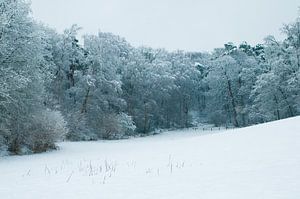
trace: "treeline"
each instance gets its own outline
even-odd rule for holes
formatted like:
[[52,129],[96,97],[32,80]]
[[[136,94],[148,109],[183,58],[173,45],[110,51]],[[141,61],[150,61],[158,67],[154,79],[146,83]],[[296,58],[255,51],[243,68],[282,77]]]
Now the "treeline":
[[190,127],[200,122],[212,123],[218,126],[224,125],[240,127],[300,115],[300,19],[282,28],[287,38],[279,42],[272,36],[267,37],[264,44],[250,46],[245,42],[237,46],[231,43],[226,44],[223,48],[216,49],[211,53],[187,52],[180,51],[170,52],[163,49],[142,48],[134,48],[122,38],[113,34],[100,32],[96,35],[85,35],[83,46],[78,42],[77,33],[80,29],[75,25],[60,35],[56,31],[34,21],[30,15],[30,5],[24,0],[4,0],[0,4],[0,154],[20,154],[44,151],[55,147],[55,142],[65,138],[72,141],[106,139],[119,139],[139,134],[147,134],[157,129]]

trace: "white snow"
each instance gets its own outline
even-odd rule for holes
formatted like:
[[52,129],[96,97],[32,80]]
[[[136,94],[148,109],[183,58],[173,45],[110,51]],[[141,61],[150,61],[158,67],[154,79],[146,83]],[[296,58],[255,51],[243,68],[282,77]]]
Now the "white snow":
[[5,157],[0,159],[0,199],[68,199],[168,199],[288,199],[300,199],[300,117],[298,117],[241,129],[211,133],[191,130],[168,132],[155,136],[128,140],[73,143],[68,142],[60,144],[61,150],[42,154],[26,156]]

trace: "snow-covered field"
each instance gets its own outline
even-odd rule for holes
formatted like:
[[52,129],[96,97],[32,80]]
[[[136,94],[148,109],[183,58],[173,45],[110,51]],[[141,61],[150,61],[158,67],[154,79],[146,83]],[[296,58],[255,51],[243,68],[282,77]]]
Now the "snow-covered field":
[[61,150],[42,154],[18,157],[6,157],[0,159],[0,199],[58,199],[62,198],[67,199],[153,199],[278,199],[300,199],[300,117],[290,119],[241,129],[221,131],[211,134],[205,132],[192,130],[168,132],[157,136],[118,141],[108,141],[73,143],[60,143]]

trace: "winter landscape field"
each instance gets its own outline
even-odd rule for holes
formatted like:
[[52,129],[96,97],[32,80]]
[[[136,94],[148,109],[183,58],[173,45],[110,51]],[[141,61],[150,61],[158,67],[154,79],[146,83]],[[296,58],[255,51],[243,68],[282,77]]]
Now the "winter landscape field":
[[223,131],[179,130],[149,137],[117,141],[82,142],[78,143],[66,142],[59,144],[60,150],[38,155],[6,157],[0,160],[0,197],[7,199],[57,198],[114,199],[151,199],[156,198],[163,199],[167,198],[178,199],[188,198],[193,199],[227,199],[300,199],[300,116],[289,119],[268,123],[246,128]]
[[300,199],[300,9],[299,0],[212,0],[54,0],[0,0],[0,199]]

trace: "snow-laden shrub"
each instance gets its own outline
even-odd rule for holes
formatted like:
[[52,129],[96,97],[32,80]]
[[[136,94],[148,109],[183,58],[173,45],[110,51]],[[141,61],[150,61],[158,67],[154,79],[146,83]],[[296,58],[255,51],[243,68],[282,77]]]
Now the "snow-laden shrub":
[[129,136],[130,136],[134,135],[136,127],[132,119],[132,117],[127,115],[128,114],[122,113],[118,115],[118,120],[121,131],[122,132],[124,132],[124,135]]
[[49,149],[56,149],[55,142],[62,140],[67,133],[68,131],[66,127],[66,123],[63,117],[60,112],[54,111],[46,110],[39,113],[34,114],[32,118],[31,124],[29,125],[27,130],[28,134],[28,135],[26,139],[26,145],[28,149],[35,153],[42,152],[43,152]]
[[1,135],[0,136],[0,157],[3,156],[7,155],[8,153],[8,146],[6,145],[4,137]]
[[0,157],[3,156],[8,155],[8,147],[7,138],[8,138],[10,134],[9,135],[9,130],[7,129],[4,121],[0,122]]
[[134,134],[135,128],[136,128],[133,122],[131,117],[124,113],[119,113],[121,114],[110,114],[106,116],[103,119],[103,125],[102,130],[103,128],[102,134],[102,138],[107,139],[120,139],[126,137],[124,136],[129,136]]
[[97,140],[97,136],[89,129],[87,124],[87,120],[84,114],[78,113],[74,113],[76,114],[69,114],[67,121],[68,123],[68,128],[69,130],[67,135],[66,136],[67,139],[73,141],[84,141]]

